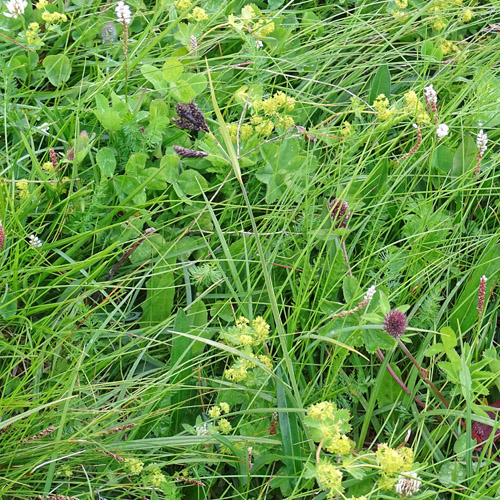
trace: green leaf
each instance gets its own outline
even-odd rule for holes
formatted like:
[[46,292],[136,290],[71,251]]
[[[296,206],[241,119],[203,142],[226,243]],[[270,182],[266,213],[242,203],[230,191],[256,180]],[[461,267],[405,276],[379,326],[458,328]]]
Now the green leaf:
[[371,86],[369,98],[369,102],[372,104],[379,94],[383,94],[389,99],[391,92],[391,79],[387,64],[382,64],[378,69],[372,81]]
[[388,299],[386,295],[383,291],[379,290],[379,298],[380,296],[379,302],[381,313],[384,317],[389,313],[390,309],[390,304]]
[[470,135],[466,135],[453,156],[453,162],[451,174],[455,177],[459,177],[467,173],[472,173],[474,169],[477,152],[477,147],[475,142]]
[[396,346],[396,340],[385,332],[380,330],[369,329],[364,329],[362,332],[362,337],[364,345],[366,349],[370,353],[374,353],[378,349],[390,349]]
[[358,297],[361,293],[361,289],[357,280],[353,276],[347,275],[343,281],[343,291],[345,302],[348,304]]
[[104,128],[112,131],[116,131],[120,130],[122,126],[123,120],[118,111],[110,109],[108,109],[103,113],[99,115],[96,111],[96,115],[99,121]]
[[133,153],[129,158],[126,165],[125,170],[126,174],[132,176],[139,176],[144,170],[145,165],[147,160],[147,155],[144,153]]
[[171,92],[174,98],[182,102],[188,102],[194,99],[195,95],[196,95],[192,87],[185,81],[185,80],[181,79],[174,83],[171,84]]
[[189,85],[195,94],[195,96],[201,94],[207,87],[208,83],[206,77],[202,74],[185,74],[183,78]]
[[153,84],[154,88],[159,91],[166,89],[168,86],[163,76],[162,71],[154,66],[148,64],[144,64],[141,68],[141,72],[148,81]]
[[[143,313],[142,322],[145,327],[156,325],[164,321],[170,317],[173,305],[175,293],[174,278],[173,268],[168,265],[155,268],[155,274],[146,282],[147,295],[142,307]],[[172,266],[174,262],[170,260],[169,262]],[[186,341],[190,342],[187,338]]]
[[439,145],[434,151],[432,156],[431,163],[432,167],[437,171],[443,174],[449,174],[453,166],[453,156],[451,151],[447,147],[443,145]]
[[425,61],[441,61],[443,58],[443,54],[439,47],[435,47],[432,40],[425,40],[422,45],[422,56]]
[[437,343],[431,346],[425,351],[424,356],[429,357],[431,357],[437,354],[443,353],[444,351],[444,347],[442,343]]
[[114,149],[108,147],[104,147],[97,152],[96,159],[97,163],[100,169],[102,174],[106,177],[112,177],[114,173],[116,166],[116,162],[115,153]]
[[[136,192],[140,185],[140,182],[136,179],[132,177],[124,175],[120,175],[113,178],[112,182],[116,193],[120,201],[120,202],[124,200],[133,193]],[[133,198],[133,203],[140,205],[144,204],[146,201],[146,193],[143,191],[136,194]]]
[[188,195],[195,196],[208,189],[208,183],[204,177],[198,172],[192,169],[188,169],[181,173],[178,179],[178,183],[182,190]]
[[466,481],[467,477],[466,470],[465,466],[456,461],[446,463],[439,469],[438,479],[444,487],[456,487],[456,485]]
[[15,295],[11,293],[6,290],[1,300],[0,309],[0,316],[4,319],[14,316],[17,312],[17,300]]
[[62,84],[66,82],[69,78],[71,74],[71,64],[69,58],[62,54],[57,55],[50,55],[45,57],[43,61],[43,65],[45,69],[46,75],[53,86],[58,87]]
[[171,83],[176,82],[182,73],[183,71],[183,66],[181,62],[177,59],[173,57],[168,57],[163,65],[161,72],[164,80]]
[[444,327],[440,330],[441,336],[441,338],[445,351],[448,351],[452,349],[457,345],[457,341],[455,333],[450,327]]

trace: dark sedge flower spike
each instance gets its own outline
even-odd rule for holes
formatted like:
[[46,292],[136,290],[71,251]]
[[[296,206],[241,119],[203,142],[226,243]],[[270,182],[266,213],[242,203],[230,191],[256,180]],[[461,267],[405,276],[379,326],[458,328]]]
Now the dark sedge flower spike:
[[349,211],[349,206],[347,202],[340,199],[333,199],[329,206],[329,211],[331,216],[333,220],[335,229],[342,228],[346,228],[348,220],[350,219],[351,215]]
[[173,146],[174,152],[182,158],[202,158],[207,156],[208,154],[205,152],[197,150],[193,150],[185,148],[181,146]]
[[172,122],[176,124],[179,128],[184,130],[203,131],[208,133],[209,129],[204,116],[200,110],[194,102],[188,103],[176,103],[176,111],[179,117],[180,118],[172,118]]
[[396,309],[393,309],[385,316],[383,324],[383,329],[390,335],[394,338],[397,339],[402,336],[405,332],[407,327],[407,316],[402,312]]

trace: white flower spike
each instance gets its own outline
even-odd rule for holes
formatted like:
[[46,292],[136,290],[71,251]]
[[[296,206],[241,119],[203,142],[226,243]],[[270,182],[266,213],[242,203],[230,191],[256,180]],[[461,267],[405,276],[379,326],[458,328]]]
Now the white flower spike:
[[121,1],[119,1],[115,9],[115,13],[118,21],[119,22],[126,25],[130,25],[132,16],[131,13],[130,8],[125,2]]

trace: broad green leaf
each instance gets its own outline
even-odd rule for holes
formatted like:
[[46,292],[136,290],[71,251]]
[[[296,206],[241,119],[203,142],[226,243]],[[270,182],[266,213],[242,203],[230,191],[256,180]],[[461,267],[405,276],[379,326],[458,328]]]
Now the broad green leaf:
[[58,87],[62,84],[66,82],[69,78],[71,74],[71,65],[70,61],[68,57],[62,54],[56,55],[50,55],[45,57],[43,61],[43,65],[45,69],[46,75],[53,86]]
[[208,183],[204,177],[198,172],[192,169],[188,169],[181,173],[178,179],[178,183],[181,188],[187,195],[194,196],[200,194],[204,191],[208,189]]
[[441,339],[443,344],[444,349],[447,351],[452,349],[457,345],[457,341],[455,333],[450,327],[443,327],[440,331],[441,335]]
[[104,128],[113,131],[117,131],[121,129],[123,122],[122,118],[118,112],[112,109],[107,109],[104,113],[100,114],[96,112],[96,115],[99,121]]
[[167,88],[168,86],[163,76],[162,71],[154,66],[148,64],[144,64],[141,68],[141,72],[148,81],[153,84],[154,88],[159,91]]
[[176,82],[171,84],[171,92],[174,98],[179,101],[184,102],[188,102],[194,99],[195,95],[196,95],[192,87],[185,80],[181,79]]
[[383,94],[388,98],[390,98],[391,90],[391,79],[389,70],[387,64],[382,64],[378,69],[375,75],[371,84],[369,99],[370,104],[374,102],[378,95]]
[[346,304],[349,304],[361,294],[361,289],[357,280],[353,276],[347,275],[343,281],[343,291],[344,297]]
[[179,78],[183,71],[183,66],[181,62],[177,59],[173,57],[168,57],[164,63],[161,71],[163,78],[166,82],[176,82]]
[[116,162],[115,153],[114,149],[108,147],[104,147],[97,152],[96,159],[97,163],[100,169],[102,174],[106,177],[112,177],[115,171],[116,166]]
[[175,292],[173,267],[166,265],[163,267],[156,267],[154,275],[146,282],[147,295],[142,307],[143,313],[142,322],[145,327],[156,325],[164,321],[170,317],[173,305]]
[[441,144],[434,150],[431,161],[432,167],[437,171],[444,174],[448,174],[451,170],[453,165],[453,156],[451,151],[445,146]]
[[362,336],[363,342],[365,347],[368,352],[373,353],[378,349],[392,349],[396,344],[396,340],[389,335],[385,332],[381,330],[367,329],[362,330]]
[[455,461],[445,463],[439,470],[438,479],[444,487],[456,487],[456,485],[466,481],[467,477],[466,471],[466,467],[460,463]]
[[384,317],[389,313],[390,309],[390,305],[389,301],[387,297],[383,291],[379,290],[379,302],[381,313]]
[[0,310],[0,316],[4,319],[14,316],[17,312],[17,300],[15,294],[11,293],[6,290],[1,299]]
[[208,83],[206,77],[202,74],[185,74],[182,79],[187,82],[195,94],[195,96],[201,94],[207,87]]
[[431,357],[437,354],[443,353],[444,351],[444,347],[442,343],[436,343],[431,346],[425,351],[424,356],[429,357]]
[[424,60],[429,61],[441,61],[443,58],[443,54],[439,47],[435,47],[432,40],[425,40],[422,45],[422,55]]
[[126,165],[125,171],[127,175],[134,176],[139,176],[144,170],[145,165],[147,160],[147,155],[144,153],[133,153],[129,158]]
[[467,173],[472,174],[475,166],[475,160],[477,153],[477,147],[475,142],[470,135],[466,134],[456,151],[453,157],[453,162],[451,174],[455,177],[459,177]]
[[[140,182],[136,179],[132,177],[124,175],[115,176],[112,181],[115,191],[119,198],[120,202],[124,200],[133,193],[136,192],[140,185]],[[146,195],[144,191],[139,191],[133,198],[133,203],[140,205],[144,204],[146,201]]]

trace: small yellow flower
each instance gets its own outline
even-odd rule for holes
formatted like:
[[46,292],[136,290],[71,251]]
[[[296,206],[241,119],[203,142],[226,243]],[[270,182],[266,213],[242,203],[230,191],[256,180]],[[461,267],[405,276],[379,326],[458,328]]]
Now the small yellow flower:
[[36,9],[40,10],[44,8],[48,5],[48,1],[46,0],[40,0],[35,4]]
[[144,465],[144,463],[138,459],[136,458],[126,458],[124,461],[126,467],[131,475],[137,475],[141,473],[143,469]]
[[250,120],[253,125],[258,125],[262,123],[263,122],[263,118],[261,116],[255,115],[253,116],[252,116]]
[[408,5],[408,0],[395,0],[395,3],[398,8],[403,9],[407,7]]
[[443,19],[439,18],[432,23],[432,28],[436,30],[436,31],[440,31],[446,27],[447,25],[447,24]]
[[217,424],[219,431],[223,434],[228,434],[232,429],[231,423],[227,420],[227,419],[223,418],[219,420]]
[[28,25],[28,29],[32,31],[38,31],[39,29],[39,23],[35,22],[33,22]]
[[66,22],[67,18],[65,14],[57,13],[59,12],[50,13],[46,11],[42,14],[42,20],[48,23],[55,24],[57,24],[61,22]]
[[258,360],[263,364],[270,370],[273,368],[272,361],[268,356],[263,355],[259,355]]
[[222,412],[225,414],[229,413],[230,409],[229,404],[225,402],[221,402],[219,406],[220,406]]
[[295,123],[293,118],[289,116],[285,116],[281,115],[277,118],[276,126],[286,130],[290,129]]
[[307,413],[308,417],[321,421],[329,419],[334,419],[336,409],[337,409],[334,403],[328,401],[324,401],[310,406]]
[[53,173],[55,169],[51,161],[48,161],[42,164],[42,169],[49,173]]
[[349,137],[353,135],[354,131],[352,124],[348,121],[344,121],[346,122],[343,122],[342,127],[340,130],[340,134],[345,138]]
[[247,377],[248,373],[246,368],[244,367],[241,367],[237,368],[230,368],[224,371],[224,377],[230,381],[239,382],[243,380]]
[[463,12],[462,17],[462,21],[464,22],[468,22],[473,18],[474,14],[472,10],[471,9],[467,9]]
[[252,326],[259,341],[265,341],[268,337],[270,331],[270,327],[260,315],[252,321]]
[[245,140],[250,137],[253,133],[254,132],[252,126],[248,124],[242,124],[241,128],[240,126],[240,131],[241,137],[244,141]]
[[270,116],[276,113],[279,107],[279,104],[277,100],[271,97],[263,101],[262,102],[262,109],[264,113],[268,116]]
[[335,493],[337,493],[341,487],[342,479],[342,472],[334,465],[328,462],[320,462],[316,467],[316,478],[319,485],[323,489],[327,489],[331,490]]
[[174,3],[175,8],[178,10],[184,11],[190,8],[191,8],[192,2],[191,0],[175,0]]
[[275,28],[275,26],[274,22],[271,22],[267,23],[261,28],[256,31],[256,35],[264,37],[266,36],[273,32]]
[[459,51],[458,47],[451,41],[447,40],[443,40],[440,45],[439,47],[443,55],[448,55],[454,53],[458,53]]
[[190,15],[190,17],[194,19],[197,22],[201,22],[209,19],[209,17],[205,10],[205,9],[199,7],[195,7]]
[[392,476],[400,473],[410,471],[413,465],[413,450],[407,447],[403,447],[399,449],[392,449],[385,443],[378,446],[376,453],[382,472],[388,476]]
[[221,414],[221,408],[218,406],[214,406],[209,410],[208,411],[208,415],[212,418],[218,418]]
[[271,120],[267,120],[256,126],[255,129],[257,133],[264,136],[268,136],[273,132],[274,128],[274,124]]
[[251,20],[258,15],[259,11],[255,4],[248,4],[243,7],[241,11],[241,18],[248,20]]
[[244,334],[239,337],[239,343],[243,346],[251,346],[253,342],[253,340],[252,336]]
[[166,478],[165,477],[162,473],[159,467],[154,467],[152,470],[152,474],[150,475],[148,479],[150,484],[155,487],[160,488],[162,487],[162,484],[166,482]]

